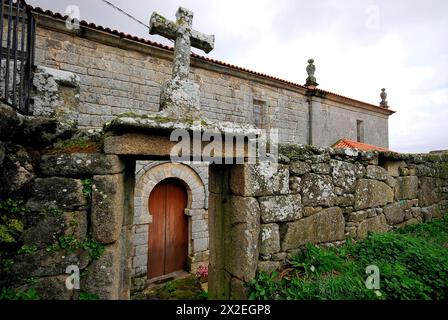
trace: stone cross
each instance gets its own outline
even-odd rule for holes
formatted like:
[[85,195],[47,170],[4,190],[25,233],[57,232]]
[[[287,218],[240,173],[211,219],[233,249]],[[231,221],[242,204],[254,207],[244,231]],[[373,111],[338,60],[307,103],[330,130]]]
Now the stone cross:
[[176,14],[176,22],[171,21],[154,12],[150,20],[150,34],[156,34],[175,41],[175,46],[173,72],[173,79],[179,79],[181,80],[188,79],[190,62],[191,48],[192,46],[208,53],[213,50],[215,38],[213,35],[206,35],[197,31],[192,29],[193,13],[189,10],[180,6]]
[[176,22],[171,21],[154,12],[151,17],[150,22],[150,34],[157,34],[175,41],[173,68],[172,79],[165,83],[161,90],[160,108],[164,115],[173,118],[189,120],[198,119],[202,117],[200,110],[200,94],[199,85],[188,79],[190,66],[191,46],[198,48],[208,53],[214,48],[215,37],[212,35],[206,35],[192,29],[193,12],[181,7],[176,12]]

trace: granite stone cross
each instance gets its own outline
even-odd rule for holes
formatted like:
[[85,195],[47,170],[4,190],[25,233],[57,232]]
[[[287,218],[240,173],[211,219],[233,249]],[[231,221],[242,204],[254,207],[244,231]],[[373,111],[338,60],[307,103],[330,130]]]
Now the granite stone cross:
[[154,12],[151,17],[150,22],[150,34],[156,34],[175,41],[172,79],[165,83],[161,89],[160,108],[164,115],[174,118],[191,120],[203,117],[200,111],[200,88],[198,84],[188,78],[190,66],[191,47],[197,48],[209,53],[214,47],[215,36],[211,35],[206,35],[197,31],[192,29],[193,13],[185,8],[180,7],[176,14],[176,22],[171,21]]
[[208,53],[213,50],[215,38],[213,35],[206,35],[197,31],[192,28],[193,12],[180,6],[176,14],[176,22],[171,21],[154,12],[150,20],[150,34],[156,34],[175,41],[175,46],[173,72],[173,78],[183,80],[188,78],[189,72],[191,49],[193,47],[200,49]]

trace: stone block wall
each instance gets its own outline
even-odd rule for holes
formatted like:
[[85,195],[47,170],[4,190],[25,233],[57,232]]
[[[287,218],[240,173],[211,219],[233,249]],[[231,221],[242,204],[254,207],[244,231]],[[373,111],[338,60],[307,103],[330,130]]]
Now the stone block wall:
[[[130,259],[133,216],[133,178],[135,167],[132,163],[127,165],[117,156],[104,154],[98,150],[75,151],[83,147],[75,142],[87,137],[85,133],[80,133],[68,125],[51,118],[20,116],[7,106],[0,105],[0,211],[2,215],[0,243],[1,260],[0,269],[0,285],[2,290],[17,290],[25,292],[30,289],[36,290],[40,299],[78,299],[81,293],[95,295],[101,299],[128,299],[130,294]],[[79,268],[80,290],[68,290],[65,283],[70,274],[65,273],[70,265]],[[69,145],[59,144],[71,137],[76,144]],[[96,137],[88,137],[93,142],[99,142]],[[18,227],[12,231],[12,223]],[[5,267],[8,260],[11,267]]]
[[337,150],[307,146],[282,145],[280,149],[280,164],[275,170],[265,165],[237,165],[232,167],[212,166],[210,173],[211,251],[210,262],[211,278],[216,283],[211,283],[210,294],[211,298],[245,298],[245,292],[243,284],[254,277],[257,271],[272,272],[283,268],[288,257],[295,254],[308,243],[330,246],[342,244],[347,238],[362,239],[370,232],[385,232],[408,225],[424,222],[439,218],[448,213],[448,153],[436,154],[400,154],[389,152],[360,152],[348,149]]
[[388,116],[376,113],[353,109],[341,108],[341,105],[333,102],[327,99],[322,99],[314,98],[312,112],[313,123],[312,130],[312,144],[322,146],[331,146],[336,142],[335,139],[344,138],[357,141],[358,137],[357,125],[357,121],[363,121],[364,129],[364,142],[373,145],[385,148],[389,148],[389,133]]
[[[180,170],[180,164],[168,164],[167,169],[154,172],[155,180],[177,173],[191,185],[190,213],[193,248],[199,255],[197,259],[209,260],[209,298],[234,299],[246,298],[245,283],[254,277],[257,271],[269,272],[282,268],[287,258],[308,243],[323,245],[338,245],[348,238],[362,239],[370,232],[386,232],[395,228],[439,218],[448,212],[448,153],[423,154],[371,153],[300,145],[281,145],[278,167],[272,167],[265,163],[237,165],[210,165],[209,170],[209,213],[205,213],[206,185],[200,186],[205,167],[198,173]],[[80,270],[82,292],[106,299],[129,298],[132,276],[136,277],[141,255],[135,238],[147,236],[134,206],[134,198],[136,164],[136,157],[125,159],[101,152],[101,136],[93,132],[80,132],[68,124],[52,118],[20,116],[9,107],[0,104],[0,220],[1,285],[13,278],[10,289],[20,290],[35,289],[42,299],[77,299],[80,292],[66,289],[66,267],[77,266]],[[139,163],[140,170],[146,164]]]
[[[79,105],[77,119],[80,127],[89,128],[99,128],[115,116],[125,113],[145,114],[158,112],[160,103],[160,87],[171,78],[172,61],[171,52],[163,58],[157,48],[148,49],[146,54],[130,48],[120,48],[83,38],[44,28],[38,26],[36,40],[36,64],[46,67],[73,73],[80,77]],[[210,71],[193,64],[190,78],[201,86],[201,108],[207,118],[216,121],[228,121],[236,123],[253,123],[253,100],[257,99],[266,103],[266,120],[271,126],[281,128],[282,141],[307,143],[307,109],[306,96],[296,92],[258,83],[222,73]]]
[[80,77],[76,74],[72,72],[55,69],[42,66],[38,66],[35,71],[33,77],[33,90],[32,95],[33,99],[32,108],[33,115],[37,116],[52,117],[58,117],[76,123],[78,119],[77,116],[79,110],[80,98]]
[[[115,116],[126,113],[145,114],[158,112],[160,103],[160,88],[171,77],[172,61],[172,52],[152,46],[123,39],[118,39],[114,36],[88,29],[85,33],[86,37],[81,37],[65,29],[65,21],[56,21],[40,16],[38,22],[36,41],[36,64],[48,68],[71,73],[79,77],[78,105],[74,114],[80,128],[99,128]],[[388,115],[372,105],[366,108],[362,102],[334,101],[324,98],[313,98],[313,115],[309,114],[308,96],[305,88],[288,84],[233,68],[198,59],[193,57],[190,78],[200,85],[201,97],[201,110],[208,119],[219,122],[226,121],[242,124],[254,124],[253,101],[264,106],[263,119],[264,128],[279,128],[280,142],[308,144],[310,140],[309,120],[313,119],[312,144],[324,146],[332,145],[342,138],[356,139],[356,120],[365,121],[366,131],[365,142],[384,147],[388,145],[387,127]],[[337,136],[325,134],[332,130],[337,132]]]

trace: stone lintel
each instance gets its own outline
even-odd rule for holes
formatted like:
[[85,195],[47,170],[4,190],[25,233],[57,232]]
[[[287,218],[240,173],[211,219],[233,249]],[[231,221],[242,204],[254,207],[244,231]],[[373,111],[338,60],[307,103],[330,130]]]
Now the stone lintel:
[[[126,133],[124,134],[110,135],[104,139],[104,153],[123,156],[156,157],[162,159],[171,159],[171,152],[175,147],[178,151],[180,147],[180,142],[170,140],[170,136],[162,133]],[[218,148],[212,149],[215,151],[208,152],[213,146],[213,142],[201,142],[197,147],[193,142],[193,132],[190,135],[190,141],[183,145],[182,154],[182,158],[178,161],[189,161],[198,160],[207,161],[217,159],[235,159],[243,161],[249,158],[248,143],[240,145],[228,143],[222,138],[221,150]],[[185,160],[183,156],[186,155]]]
[[106,136],[104,140],[104,153],[109,154],[128,156],[155,157],[166,159],[171,159],[172,150],[176,149],[179,156],[187,156],[182,161],[198,160],[205,161],[213,160],[206,157],[212,157],[216,159],[235,159],[242,160],[247,159],[249,155],[254,156],[254,151],[251,155],[248,140],[253,140],[260,136],[260,131],[250,126],[238,125],[227,123],[210,123],[206,120],[189,121],[172,119],[163,114],[163,112],[151,117],[140,117],[134,116],[118,117],[105,126]]

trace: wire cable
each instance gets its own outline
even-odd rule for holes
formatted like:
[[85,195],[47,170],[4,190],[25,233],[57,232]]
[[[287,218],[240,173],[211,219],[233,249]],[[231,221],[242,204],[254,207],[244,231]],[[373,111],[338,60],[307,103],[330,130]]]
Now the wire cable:
[[[131,19],[142,25],[148,29],[149,31],[150,27],[150,26],[144,23],[140,20],[130,14],[107,0],[100,0],[104,3],[116,10],[125,15]],[[167,39],[171,42],[173,43],[175,42],[170,39]]]
[[133,20],[149,29],[150,27],[146,24],[141,21],[125,11],[112,3],[106,0],[101,0],[101,1],[118,11],[127,16]]

